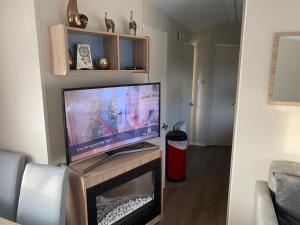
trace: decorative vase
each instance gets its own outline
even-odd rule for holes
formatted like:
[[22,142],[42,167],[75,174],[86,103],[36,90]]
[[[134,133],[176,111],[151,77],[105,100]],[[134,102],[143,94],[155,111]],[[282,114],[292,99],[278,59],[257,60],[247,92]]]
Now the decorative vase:
[[78,10],[77,1],[78,0],[69,0],[69,2],[67,8],[67,14],[69,25],[72,27],[78,28],[82,28],[82,29],[86,28],[86,27],[88,23],[88,18],[87,16],[83,14],[79,14]]

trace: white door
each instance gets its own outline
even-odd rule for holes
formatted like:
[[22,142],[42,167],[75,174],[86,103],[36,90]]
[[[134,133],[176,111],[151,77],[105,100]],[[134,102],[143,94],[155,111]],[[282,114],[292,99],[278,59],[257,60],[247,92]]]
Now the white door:
[[188,137],[190,137],[191,127],[191,119],[193,103],[192,100],[192,96],[193,90],[192,92],[193,82],[193,76],[194,56],[194,46],[189,44],[185,44],[184,50],[185,54],[184,59],[184,65],[183,86],[183,120],[186,121],[187,127],[187,133]]
[[[166,100],[167,66],[167,33],[159,31],[150,27],[146,26],[145,25],[143,34],[146,36],[150,36],[150,64],[149,81],[152,82],[161,82],[161,116],[160,114],[161,125],[166,122]],[[161,129],[161,138],[154,141],[155,143],[160,145],[160,146],[164,147],[165,143],[165,131]],[[152,45],[151,43],[156,43]]]
[[237,86],[238,63],[239,53],[239,46],[215,46],[215,56],[213,62],[212,90],[212,105],[211,124],[210,145],[221,145],[228,146],[232,145],[233,129],[235,109],[236,94]]
[[[161,125],[166,122],[166,97],[167,75],[167,55],[168,37],[167,33],[163,32],[147,26],[145,25],[143,34],[146,36],[150,36],[150,65],[149,82],[161,82],[161,116],[160,114]],[[166,131],[163,129],[161,129],[161,137],[150,141],[155,144],[160,145],[164,150],[165,146],[165,139]],[[162,175],[163,177],[163,181],[165,181],[165,164],[165,151],[163,151],[163,171]]]

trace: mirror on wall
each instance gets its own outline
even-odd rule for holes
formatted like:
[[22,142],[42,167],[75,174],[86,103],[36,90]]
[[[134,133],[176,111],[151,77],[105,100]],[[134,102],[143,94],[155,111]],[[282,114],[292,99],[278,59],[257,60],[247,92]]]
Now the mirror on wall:
[[293,33],[279,33],[275,34],[274,39],[273,50],[272,63],[270,83],[269,92],[269,104],[295,105],[300,105],[300,32],[295,32]]

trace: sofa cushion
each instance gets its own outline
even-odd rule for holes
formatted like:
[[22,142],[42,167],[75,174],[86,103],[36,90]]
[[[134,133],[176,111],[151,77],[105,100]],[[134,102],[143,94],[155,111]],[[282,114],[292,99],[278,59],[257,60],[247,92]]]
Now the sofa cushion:
[[300,176],[300,163],[285,161],[273,161],[271,164],[269,172],[268,186],[272,192],[276,193],[276,181],[275,174],[281,173],[284,174],[290,174],[296,176]]
[[25,155],[6,151],[0,150],[0,216],[6,219],[15,221],[16,219],[17,209],[19,197],[20,188],[23,174],[25,165]]
[[300,177],[292,175],[285,174],[279,173],[275,173],[276,182],[275,205],[274,204],[277,215],[279,224],[296,225],[300,225]]

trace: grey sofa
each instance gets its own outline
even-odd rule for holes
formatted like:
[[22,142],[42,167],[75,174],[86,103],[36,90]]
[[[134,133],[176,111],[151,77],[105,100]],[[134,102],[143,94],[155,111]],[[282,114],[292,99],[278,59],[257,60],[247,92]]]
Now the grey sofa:
[[0,150],[0,217],[15,221],[16,219],[17,210],[21,183],[25,165],[25,155],[6,151]]
[[65,218],[66,200],[68,177],[68,172],[66,167],[57,167],[32,163],[28,163],[26,166],[23,177],[20,194],[17,215],[17,223],[24,225],[65,225]]
[[268,182],[264,181],[257,181],[256,185],[255,198],[255,225],[278,225],[278,223],[276,215],[271,196],[271,191],[276,192],[276,181],[274,177],[274,173],[283,173],[293,175],[300,176],[300,163],[291,162],[285,161],[272,161],[269,171],[269,175]]

